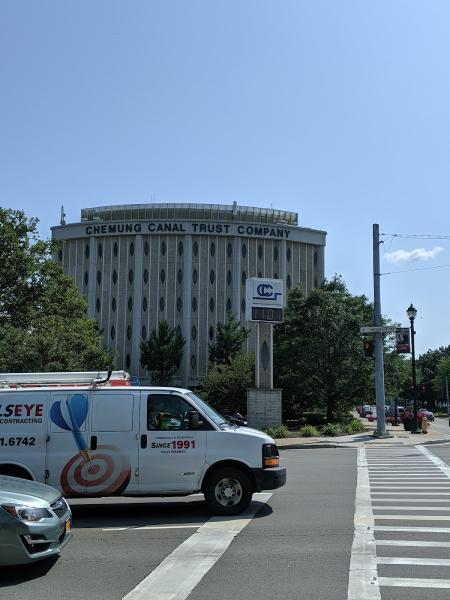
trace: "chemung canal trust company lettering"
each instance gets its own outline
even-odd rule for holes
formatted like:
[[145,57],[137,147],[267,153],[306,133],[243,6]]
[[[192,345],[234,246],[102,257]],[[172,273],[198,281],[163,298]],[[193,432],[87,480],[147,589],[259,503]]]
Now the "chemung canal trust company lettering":
[[177,234],[181,233],[190,234],[236,235],[247,236],[266,237],[284,239],[288,239],[291,232],[288,228],[265,225],[218,223],[158,222],[117,222],[113,223],[90,224],[85,227],[85,232],[87,236],[105,235],[132,234],[153,234],[170,233]]

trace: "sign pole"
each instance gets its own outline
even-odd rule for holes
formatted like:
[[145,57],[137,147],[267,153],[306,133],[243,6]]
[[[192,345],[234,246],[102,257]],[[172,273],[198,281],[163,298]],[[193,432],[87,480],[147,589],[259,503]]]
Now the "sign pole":
[[385,405],[384,382],[383,345],[383,341],[381,329],[382,325],[381,304],[380,283],[379,226],[378,224],[373,224],[373,266],[374,288],[374,324],[375,328],[380,328],[379,332],[374,330],[375,363],[375,381],[376,399],[377,427],[374,433],[374,437],[387,437],[385,421]]

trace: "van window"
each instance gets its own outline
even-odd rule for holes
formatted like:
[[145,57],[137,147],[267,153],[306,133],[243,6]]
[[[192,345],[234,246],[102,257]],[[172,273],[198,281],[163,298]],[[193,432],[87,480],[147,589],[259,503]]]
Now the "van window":
[[[177,395],[170,394],[152,394],[147,397],[147,430],[185,430],[189,429],[189,411],[196,410],[185,399]],[[202,420],[201,415],[197,430],[211,429],[210,424]]]
[[115,394],[101,393],[92,395],[92,431],[101,432],[131,431],[133,427],[133,402],[134,398],[132,394]]

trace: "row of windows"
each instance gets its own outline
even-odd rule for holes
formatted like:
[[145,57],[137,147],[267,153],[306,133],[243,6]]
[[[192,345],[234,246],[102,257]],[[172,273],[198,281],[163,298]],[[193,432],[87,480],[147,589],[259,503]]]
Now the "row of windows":
[[[167,245],[165,241],[162,241],[160,248],[161,255],[165,256],[167,249]],[[276,245],[273,249],[273,257],[276,262],[279,257],[279,250]],[[247,253],[247,247],[245,243],[243,243],[241,249],[242,257],[246,259]],[[178,255],[182,256],[184,248],[183,249],[183,244],[180,240],[177,247]],[[147,257],[151,248],[147,240],[144,245],[144,253]],[[193,251],[194,257],[198,255],[199,248],[197,240],[193,245]],[[119,248],[117,242],[115,242],[113,248],[113,253],[114,257],[118,257]],[[229,258],[231,258],[233,250],[232,244],[228,242],[227,249],[227,254]],[[103,247],[100,242],[97,249],[99,259],[103,257]],[[260,244],[257,251],[258,258],[261,260],[263,256],[263,246]],[[211,242],[210,247],[210,255],[214,256],[216,251],[216,247],[214,242]],[[129,252],[131,256],[134,256],[135,246],[132,241],[129,246]],[[289,263],[291,259],[291,248],[288,246],[286,253],[286,259]],[[87,260],[90,255],[90,248],[89,244],[86,244],[85,249],[85,256]],[[314,254],[314,265],[316,266],[318,262],[318,256],[317,251]],[[58,252],[58,256],[60,263],[62,260],[62,249]]]

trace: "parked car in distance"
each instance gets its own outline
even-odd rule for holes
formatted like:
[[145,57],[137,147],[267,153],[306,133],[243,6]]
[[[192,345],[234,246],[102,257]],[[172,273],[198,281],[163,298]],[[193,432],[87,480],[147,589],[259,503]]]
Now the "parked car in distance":
[[363,418],[373,414],[373,410],[371,405],[367,405],[367,404],[362,406],[360,416]]
[[7,476],[0,475],[0,567],[35,562],[58,554],[71,538],[71,511],[66,501],[57,490],[47,485],[28,480]]
[[433,421],[435,420],[434,413],[428,409],[422,408],[418,411],[423,415],[425,415],[428,421]]

